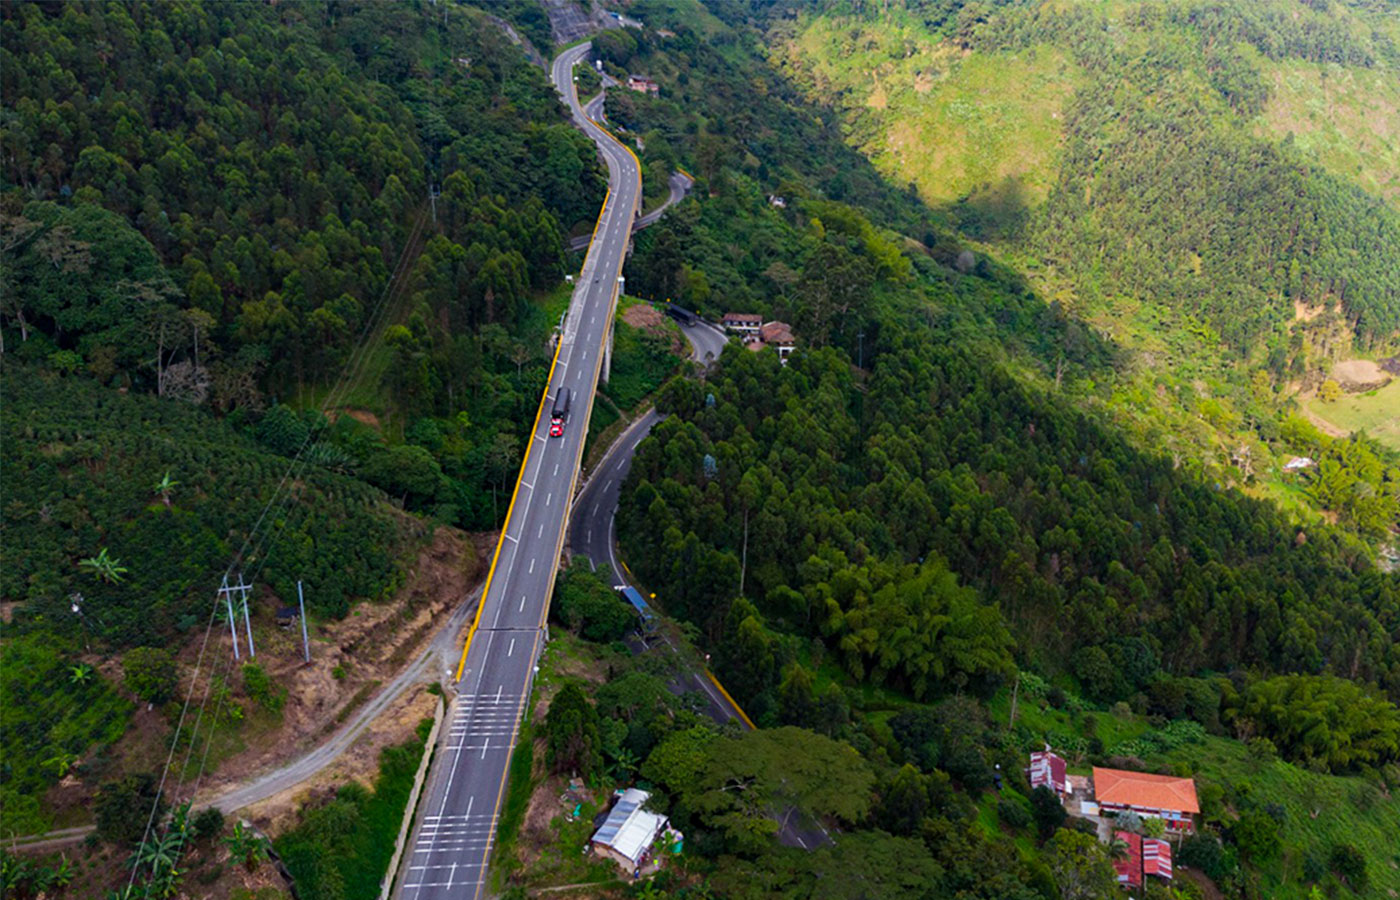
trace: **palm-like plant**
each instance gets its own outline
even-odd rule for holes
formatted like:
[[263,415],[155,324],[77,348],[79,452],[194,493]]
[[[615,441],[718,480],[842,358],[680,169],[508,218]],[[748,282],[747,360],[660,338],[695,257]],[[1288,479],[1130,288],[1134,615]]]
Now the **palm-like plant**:
[[167,832],[164,836],[154,836],[143,842],[133,854],[130,862],[134,866],[149,866],[153,881],[163,873],[174,869],[178,862],[183,841],[183,835]]
[[74,874],[72,863],[66,857],[66,855],[62,855],[59,863],[52,871],[52,882],[53,886],[60,888],[66,887],[73,880]]
[[179,486],[179,482],[171,479],[168,469],[159,482],[157,482],[153,489],[162,499],[168,509],[171,505],[171,495],[175,487]]
[[70,666],[70,683],[77,685],[85,685],[89,683],[93,674],[93,667],[85,663],[80,663]]
[[224,838],[224,844],[229,848],[232,858],[241,860],[249,871],[254,870],[259,863],[268,859],[267,839],[255,833],[241,821],[236,823],[230,836]]
[[120,561],[110,556],[107,548],[103,547],[97,556],[84,559],[79,562],[79,567],[91,571],[100,579],[110,584],[120,583],[129,569],[120,565]]
[[58,778],[63,779],[78,761],[78,756],[63,750],[58,750],[49,758],[42,763],[43,766],[54,770]]

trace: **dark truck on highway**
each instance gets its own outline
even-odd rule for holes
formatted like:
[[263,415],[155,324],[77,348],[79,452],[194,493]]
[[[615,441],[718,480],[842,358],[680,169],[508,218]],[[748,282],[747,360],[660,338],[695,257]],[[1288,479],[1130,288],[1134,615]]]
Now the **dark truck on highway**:
[[566,387],[561,387],[556,394],[551,416],[551,423],[549,432],[551,437],[558,437],[562,436],[565,423],[568,417],[571,403],[571,390]]

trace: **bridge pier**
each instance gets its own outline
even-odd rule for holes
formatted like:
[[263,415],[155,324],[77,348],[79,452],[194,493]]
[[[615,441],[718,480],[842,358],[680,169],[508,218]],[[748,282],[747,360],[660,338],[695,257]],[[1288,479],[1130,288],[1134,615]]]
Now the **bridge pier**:
[[601,381],[605,384],[609,382],[615,329],[614,325],[610,323],[604,348],[604,357],[601,375]]

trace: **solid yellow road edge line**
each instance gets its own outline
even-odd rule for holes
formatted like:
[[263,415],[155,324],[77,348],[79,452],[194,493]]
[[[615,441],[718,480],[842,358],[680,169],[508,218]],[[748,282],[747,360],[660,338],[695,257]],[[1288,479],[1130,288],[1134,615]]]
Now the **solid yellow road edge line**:
[[[533,446],[534,435],[537,430],[543,406],[548,395],[553,374],[562,345],[563,337],[561,332],[558,341],[533,425],[527,441],[527,447],[508,508],[507,516],[502,529],[472,625],[464,642],[464,646],[454,680],[461,681],[470,646],[478,627],[487,600],[502,546],[509,528],[517,495]],[[610,185],[605,193],[605,199],[595,224],[580,275],[586,270],[596,242],[596,235],[610,198]]]
[[[601,352],[595,362],[594,385],[594,400],[590,404],[585,415],[584,428],[574,469],[574,474],[564,511],[563,521],[556,547],[555,562],[556,572],[559,557],[562,553],[563,538],[567,531],[569,516],[571,512],[584,446],[587,436],[587,429],[591,419],[591,414],[596,398],[598,379],[602,361]],[[537,650],[542,629],[547,618],[554,584],[554,578],[547,582],[545,600],[543,605],[540,626],[536,631],[531,650]],[[516,738],[519,734],[520,728],[519,724],[522,720],[523,710],[528,698],[530,691],[523,691],[516,717],[517,726],[508,746],[508,754],[512,757],[516,744]],[[632,215],[635,220],[637,206],[640,196],[641,166],[634,153],[608,131],[598,127],[606,133],[618,144],[627,150],[637,164],[638,180],[636,195],[634,199]],[[511,766],[508,758],[499,785],[495,805],[493,811],[493,818],[499,814],[501,801],[509,776]],[[614,279],[612,291],[608,324],[608,330],[612,329],[616,311],[616,306],[619,292],[618,283]],[[484,850],[481,864],[482,876],[482,882],[478,884],[477,896],[488,875],[487,865],[492,847],[492,842],[488,842]],[[460,681],[462,668],[465,663],[467,652],[476,627],[474,623],[472,633],[468,635],[467,646],[463,652],[462,661],[459,665],[458,680]],[[598,223],[595,223],[594,236],[601,221],[602,216],[606,211],[607,198],[600,213]],[[499,555],[500,545],[503,541],[506,529],[503,528],[502,535],[497,548],[497,556]],[[556,348],[555,358],[557,362],[559,350],[562,345],[562,334],[560,344]],[[739,710],[745,721],[749,721],[743,711]],[[510,512],[508,511],[506,526],[508,529]],[[482,606],[484,606],[486,594],[483,590],[483,597]],[[532,429],[530,440],[533,444],[534,433]],[[527,684],[531,684],[532,680],[527,674]],[[522,463],[521,476],[523,477],[525,467]],[[592,253],[593,243],[591,241],[589,253]],[[626,251],[624,246],[623,257],[624,264]],[[539,412],[537,412],[536,428],[538,424]],[[551,363],[551,380],[554,366]],[[478,610],[478,620],[480,616],[481,606]],[[542,397],[540,408],[542,412],[543,402]],[[545,393],[548,394],[548,380]],[[495,563],[493,559],[493,568],[492,573],[493,576]],[[488,589],[491,576],[488,575]],[[517,491],[520,483],[517,479]],[[512,501],[512,508],[514,504],[514,495]],[[739,708],[735,703],[735,710]],[[526,462],[528,461],[528,452]]]
[[731,705],[751,730],[757,730],[753,722],[734,699],[717,679],[707,667],[704,670],[705,674]]
[[467,636],[456,673],[455,681],[461,681],[469,649],[480,622],[486,604],[501,550],[510,526],[519,488],[528,464],[534,440],[562,345],[563,337],[561,332],[551,363],[532,428],[527,437],[527,447],[508,508],[507,517],[502,528],[474,619]]

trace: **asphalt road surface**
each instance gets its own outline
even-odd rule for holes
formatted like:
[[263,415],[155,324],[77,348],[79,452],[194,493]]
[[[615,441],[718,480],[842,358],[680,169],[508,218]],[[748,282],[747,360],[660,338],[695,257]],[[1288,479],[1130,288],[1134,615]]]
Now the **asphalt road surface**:
[[[573,67],[589,51],[588,43],[564,51],[552,64],[551,77],[569,105],[576,125],[594,140],[608,168],[610,191],[570,304],[542,411],[531,434],[521,475],[497,551],[474,636],[469,640],[458,690],[429,777],[399,883],[398,896],[412,900],[480,898],[483,894],[512,752],[542,644],[544,624],[578,472],[605,341],[613,320],[621,270],[641,196],[640,169],[634,156],[582,113],[571,76]],[[549,438],[549,408],[561,387],[573,393],[571,416],[561,437]]]

